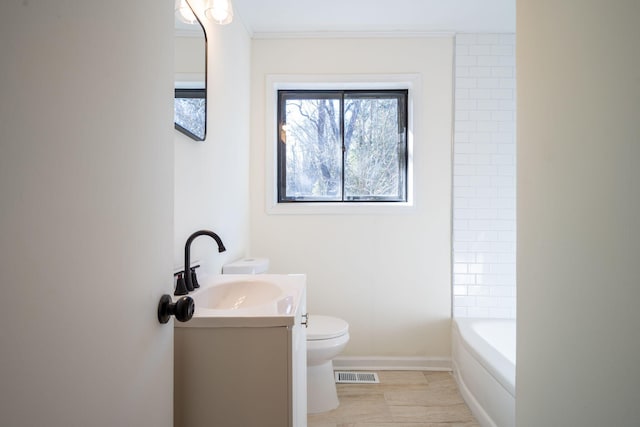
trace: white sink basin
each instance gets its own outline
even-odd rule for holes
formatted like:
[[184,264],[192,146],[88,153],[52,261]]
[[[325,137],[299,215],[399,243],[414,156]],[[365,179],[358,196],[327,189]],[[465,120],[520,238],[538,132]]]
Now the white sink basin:
[[237,310],[275,302],[283,294],[283,290],[274,283],[265,281],[251,281],[239,280],[208,287],[200,292],[197,299],[197,306],[208,309],[225,310]]
[[306,283],[306,276],[301,274],[285,275],[278,274],[240,275],[227,274],[199,278],[200,287],[188,295],[193,298],[195,305],[194,317],[189,322],[174,322],[175,327],[227,327],[250,326],[259,327],[290,326],[295,323],[294,317],[300,305],[305,301]]

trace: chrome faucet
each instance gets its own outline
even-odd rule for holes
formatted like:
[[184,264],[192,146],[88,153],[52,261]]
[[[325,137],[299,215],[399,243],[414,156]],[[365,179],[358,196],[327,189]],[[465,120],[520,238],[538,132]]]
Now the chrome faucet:
[[[190,248],[191,244],[195,238],[202,235],[206,235],[214,239],[218,246],[218,251],[221,252],[227,251],[223,243],[219,236],[215,233],[211,231],[205,230],[195,231],[192,235],[191,234],[188,238],[185,245],[185,261],[184,276],[186,288],[181,295],[187,294],[189,290],[193,290],[193,283],[192,276],[190,268]],[[176,288],[176,295],[178,295],[178,291]]]

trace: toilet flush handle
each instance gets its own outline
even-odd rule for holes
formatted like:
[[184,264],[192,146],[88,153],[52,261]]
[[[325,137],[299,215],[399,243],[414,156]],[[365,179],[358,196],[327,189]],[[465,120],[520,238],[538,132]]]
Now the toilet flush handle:
[[301,323],[303,325],[306,327],[308,327],[309,314],[308,313],[304,313],[303,315],[302,313],[302,319],[303,319]]

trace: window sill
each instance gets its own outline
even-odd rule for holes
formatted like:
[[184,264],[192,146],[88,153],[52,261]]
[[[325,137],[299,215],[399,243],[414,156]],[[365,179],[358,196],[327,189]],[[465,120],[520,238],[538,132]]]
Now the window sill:
[[410,214],[415,212],[415,206],[409,202],[392,202],[388,203],[382,202],[369,203],[365,202],[336,203],[324,202],[321,203],[317,202],[311,203],[297,202],[295,203],[272,203],[267,206],[267,214],[274,215],[359,215],[402,214]]

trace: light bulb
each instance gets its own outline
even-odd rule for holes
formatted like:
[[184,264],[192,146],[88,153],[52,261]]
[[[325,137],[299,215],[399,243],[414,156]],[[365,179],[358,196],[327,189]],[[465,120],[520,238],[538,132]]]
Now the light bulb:
[[175,0],[175,13],[179,20],[187,24],[191,24],[192,25],[198,22],[196,17],[186,0]]
[[210,5],[205,11],[205,15],[213,21],[221,25],[225,25],[233,21],[233,8],[230,0],[211,0]]

